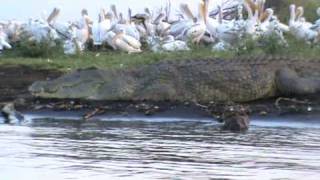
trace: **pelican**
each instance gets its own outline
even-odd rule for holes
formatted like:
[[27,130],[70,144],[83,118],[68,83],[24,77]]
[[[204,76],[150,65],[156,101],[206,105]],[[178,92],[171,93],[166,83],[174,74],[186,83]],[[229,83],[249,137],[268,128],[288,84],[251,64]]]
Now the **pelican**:
[[175,40],[173,36],[170,35],[166,37],[163,42],[162,47],[161,45],[162,50],[170,52],[177,51],[189,51],[190,49],[187,44],[186,42],[178,40]]
[[31,36],[29,40],[33,40],[37,42],[40,42],[45,39],[48,40],[54,40],[58,38],[58,36],[55,30],[50,27],[48,23],[37,20],[29,19],[29,21],[24,28],[24,31]]
[[7,34],[8,38],[11,42],[15,42],[19,40],[19,36],[21,35],[22,29],[22,22],[16,21],[8,21],[8,24],[6,25],[5,32]]
[[296,14],[296,21],[303,23],[306,28],[311,28],[313,24],[309,22],[307,22],[304,16],[304,8],[302,6],[298,6],[300,7],[297,7]]
[[94,45],[100,45],[105,41],[106,41],[107,36],[106,35],[109,30],[111,27],[111,21],[110,17],[106,16],[105,11],[104,9],[101,9],[101,11],[99,15],[99,20],[98,22],[94,22],[92,28],[92,36]]
[[[126,35],[128,35],[136,39],[136,40],[140,40],[141,37],[139,32],[134,23],[131,22],[131,17],[129,17],[129,20],[124,20],[124,18],[122,17],[124,24],[117,22],[114,24],[112,26],[110,30],[115,32],[116,33],[121,33],[122,30],[124,30]],[[118,14],[117,13],[117,12],[114,5],[113,11],[114,9],[114,14]],[[129,8],[129,12],[128,15],[131,16],[131,11]],[[119,16],[117,15],[117,19],[119,20]]]
[[140,42],[131,37],[127,35],[126,34],[124,29],[121,29],[120,32],[115,34],[112,39],[112,44],[111,42],[112,47],[113,47],[122,51],[128,52],[129,54],[133,53],[137,53],[141,52],[141,48],[140,50],[141,45]]
[[147,40],[149,46],[152,51],[158,53],[165,51],[167,52],[180,51],[186,51],[190,50],[190,49],[185,41],[177,40],[176,41],[172,35],[169,35],[163,38],[161,37],[149,37]]
[[64,54],[69,55],[74,55],[81,51],[81,43],[74,38],[71,40],[65,40],[63,46],[64,50]]
[[237,21],[227,21],[222,19],[222,14],[221,7],[219,7],[219,24],[216,31],[218,39],[223,42],[229,44],[233,44],[237,42],[242,36],[245,32],[246,28],[245,29],[245,24],[238,23]]
[[265,10],[264,16],[265,17],[261,18],[261,22],[260,27],[263,32],[269,32],[274,30],[270,29],[271,19],[274,13],[273,9],[269,8]]
[[180,7],[180,9],[183,14],[186,18],[182,19],[171,24],[170,31],[169,31],[171,36],[172,35],[177,38],[182,39],[183,34],[185,30],[193,26],[196,20],[196,18],[191,11],[188,5],[189,4],[181,4]]
[[88,15],[88,11],[85,9],[84,8],[81,12],[82,17],[78,25],[73,24],[71,27],[71,29],[73,33],[73,38],[81,44],[80,49],[80,50],[84,50],[84,47],[85,45],[88,41],[90,37],[90,24],[94,23]]
[[204,0],[199,4],[199,14],[198,18],[195,18],[195,23],[190,27],[185,29],[184,33],[182,34],[186,37],[193,43],[199,44],[201,39],[204,35],[206,31],[206,18],[207,20],[206,14],[207,14]]
[[57,22],[57,19],[60,14],[60,8],[54,8],[52,12],[48,17],[47,20],[46,20],[50,27],[51,27],[56,31],[60,38],[61,39],[70,39],[72,38],[71,25],[70,23],[65,23]]
[[169,23],[165,22],[162,21],[166,18],[164,17],[166,17],[164,13],[160,13],[158,17],[155,20],[153,24],[155,24],[156,28],[156,30],[157,34],[161,36],[168,35],[169,35],[170,32],[169,32],[171,25]]
[[209,17],[209,13],[207,12],[209,12],[208,8],[210,5],[210,0],[206,0],[204,1],[206,10],[205,9],[206,15],[205,13],[206,19],[206,27],[212,38],[213,37],[217,37],[217,29],[220,24],[218,20],[216,19],[211,18]]
[[313,43],[317,41],[318,41],[319,33],[319,32],[312,30],[308,23],[305,23],[303,19],[302,20],[300,19],[297,20],[296,11],[296,9],[298,13],[302,13],[298,11],[300,10],[295,8],[297,7],[293,4],[291,5],[290,6],[290,13],[289,26],[291,34],[293,34],[297,39],[306,41],[308,43]]
[[[320,18],[313,24],[315,25],[312,25],[311,29],[313,30],[320,31]],[[319,17],[320,17],[320,7],[319,7],[316,12]]]
[[7,36],[4,32],[3,26],[1,24],[0,26],[0,52],[4,49],[11,49],[12,47],[7,41]]

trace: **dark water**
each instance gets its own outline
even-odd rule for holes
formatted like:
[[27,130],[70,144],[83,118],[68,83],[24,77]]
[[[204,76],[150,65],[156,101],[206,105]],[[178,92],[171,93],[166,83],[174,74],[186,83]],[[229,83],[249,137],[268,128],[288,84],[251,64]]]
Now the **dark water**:
[[213,122],[207,121],[198,122],[166,119],[156,121],[137,121],[133,122],[127,121],[117,122],[95,121],[83,123],[72,120],[67,121],[59,120],[36,120],[25,126],[0,125],[0,180],[59,180],[63,179],[90,180],[125,179],[255,179],[311,179],[318,180],[320,176],[320,120],[308,122],[300,121],[289,122],[285,120],[263,120],[254,121],[251,130],[244,134],[236,134],[219,131],[219,126]]

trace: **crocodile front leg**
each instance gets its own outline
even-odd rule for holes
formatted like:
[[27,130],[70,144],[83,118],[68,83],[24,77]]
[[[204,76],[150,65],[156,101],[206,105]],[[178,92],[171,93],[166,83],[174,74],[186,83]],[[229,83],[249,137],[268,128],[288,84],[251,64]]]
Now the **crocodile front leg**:
[[320,80],[319,78],[311,77],[306,78],[302,77],[299,76],[295,71],[288,68],[283,68],[278,71],[276,75],[276,83],[277,87],[281,94],[288,95],[303,95],[320,93]]

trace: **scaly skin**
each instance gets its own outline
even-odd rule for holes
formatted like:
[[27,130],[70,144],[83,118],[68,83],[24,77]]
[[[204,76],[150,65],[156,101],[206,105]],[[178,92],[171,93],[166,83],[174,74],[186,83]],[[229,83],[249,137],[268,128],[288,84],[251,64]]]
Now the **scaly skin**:
[[122,70],[102,70],[92,69],[77,71],[54,80],[50,81],[34,83],[29,89],[34,96],[44,98],[56,98],[60,99],[65,98],[95,100],[117,100],[136,101],[140,100],[161,101],[177,101],[218,102],[246,102],[289,94],[307,94],[320,92],[320,60],[293,59],[282,57],[260,57],[255,57],[237,58],[228,60],[218,59],[196,60],[166,61],[137,68]]

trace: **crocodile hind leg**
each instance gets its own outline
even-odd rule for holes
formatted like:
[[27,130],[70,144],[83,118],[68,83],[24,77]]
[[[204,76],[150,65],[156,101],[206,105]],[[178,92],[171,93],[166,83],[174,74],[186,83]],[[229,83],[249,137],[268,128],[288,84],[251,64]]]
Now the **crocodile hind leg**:
[[303,95],[320,93],[320,79],[318,78],[319,79],[312,77],[307,78],[303,77],[300,77],[295,71],[288,68],[283,68],[278,71],[276,75],[276,82],[277,88],[280,92],[281,94],[288,95]]

